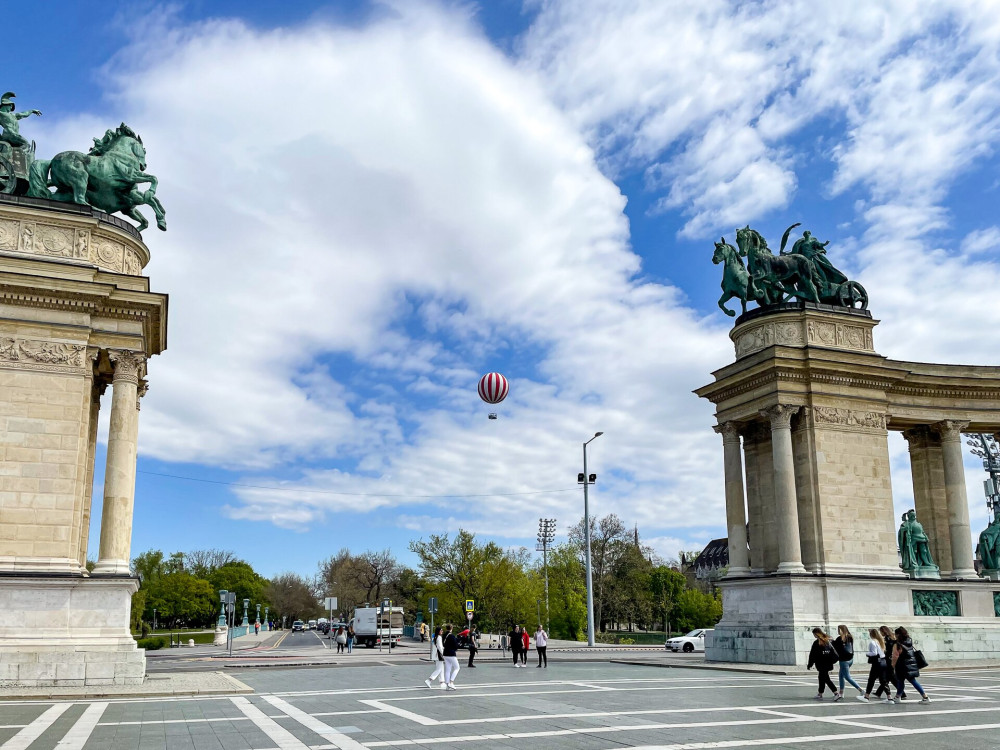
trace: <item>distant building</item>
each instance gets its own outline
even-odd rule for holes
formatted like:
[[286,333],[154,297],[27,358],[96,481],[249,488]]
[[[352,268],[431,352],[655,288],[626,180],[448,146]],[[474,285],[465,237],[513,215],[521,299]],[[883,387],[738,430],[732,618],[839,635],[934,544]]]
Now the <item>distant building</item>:
[[710,593],[714,590],[715,582],[725,574],[729,564],[728,538],[721,538],[710,541],[697,557],[681,555],[681,572],[685,575],[689,587],[694,588]]

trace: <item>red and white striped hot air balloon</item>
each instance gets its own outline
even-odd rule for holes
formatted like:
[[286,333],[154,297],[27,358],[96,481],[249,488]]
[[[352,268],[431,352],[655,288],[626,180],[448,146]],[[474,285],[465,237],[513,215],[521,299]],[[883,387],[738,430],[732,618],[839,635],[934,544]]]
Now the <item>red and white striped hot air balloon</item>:
[[484,402],[491,404],[497,404],[503,401],[507,395],[509,390],[509,384],[506,378],[501,374],[496,372],[492,372],[484,375],[479,381],[478,390],[479,395]]

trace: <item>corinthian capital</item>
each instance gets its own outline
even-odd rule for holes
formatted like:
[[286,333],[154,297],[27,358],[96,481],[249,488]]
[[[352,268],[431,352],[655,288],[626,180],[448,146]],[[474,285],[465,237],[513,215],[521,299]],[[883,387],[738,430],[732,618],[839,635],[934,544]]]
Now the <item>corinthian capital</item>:
[[771,430],[780,429],[790,429],[792,417],[799,411],[801,407],[796,405],[779,404],[760,411],[760,415],[770,420]]
[[145,367],[146,357],[145,353],[129,350],[108,350],[109,358],[114,366],[113,382],[124,381],[133,383],[137,385]]
[[734,421],[728,421],[712,427],[716,433],[723,435],[724,442],[739,442],[740,433],[739,432],[739,426]]
[[942,441],[960,441],[961,431],[969,426],[969,421],[943,420],[932,425],[935,430],[940,434]]

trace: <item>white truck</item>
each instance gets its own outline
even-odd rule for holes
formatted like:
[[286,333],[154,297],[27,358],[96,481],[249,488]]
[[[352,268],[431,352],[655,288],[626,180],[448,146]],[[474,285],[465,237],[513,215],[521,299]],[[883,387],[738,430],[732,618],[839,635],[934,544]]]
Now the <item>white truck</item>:
[[395,646],[403,634],[403,607],[386,608],[385,612],[380,615],[381,607],[361,607],[355,609],[352,618],[352,623],[357,645],[363,645],[368,648],[373,648],[380,643],[386,643],[391,647]]

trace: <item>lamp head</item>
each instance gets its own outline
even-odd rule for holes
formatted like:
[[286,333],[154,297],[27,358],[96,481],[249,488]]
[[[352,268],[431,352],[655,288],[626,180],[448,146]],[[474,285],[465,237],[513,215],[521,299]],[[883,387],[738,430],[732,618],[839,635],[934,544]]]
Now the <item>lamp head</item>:
[[596,432],[594,438],[599,437],[603,435],[605,433],[598,431],[600,432]]

